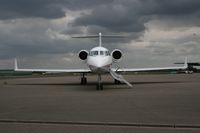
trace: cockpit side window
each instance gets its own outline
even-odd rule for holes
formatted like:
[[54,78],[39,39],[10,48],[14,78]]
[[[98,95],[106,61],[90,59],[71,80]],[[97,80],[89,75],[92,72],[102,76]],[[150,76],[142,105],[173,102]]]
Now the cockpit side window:
[[109,51],[105,51],[105,55],[108,56],[110,55],[110,52]]
[[90,51],[90,56],[94,56],[98,55],[98,51]]

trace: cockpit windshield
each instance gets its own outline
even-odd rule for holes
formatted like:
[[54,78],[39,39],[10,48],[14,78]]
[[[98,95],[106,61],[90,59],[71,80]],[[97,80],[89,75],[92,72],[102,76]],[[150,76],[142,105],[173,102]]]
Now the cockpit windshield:
[[99,50],[101,51],[90,51],[89,55],[91,56],[95,56],[100,55],[109,56],[110,54],[110,52],[109,51],[105,51]]
[[93,56],[98,55],[98,51],[90,51],[89,55],[90,53],[90,56]]
[[100,55],[104,55],[104,51],[100,51]]
[[98,55],[98,51],[94,51],[94,55]]

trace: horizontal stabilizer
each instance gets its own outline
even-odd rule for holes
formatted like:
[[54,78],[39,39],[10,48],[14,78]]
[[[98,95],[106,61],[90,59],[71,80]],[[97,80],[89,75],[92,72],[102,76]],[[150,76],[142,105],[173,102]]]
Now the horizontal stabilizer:
[[123,38],[126,36],[116,35],[102,35],[101,31],[98,35],[94,35],[80,36],[72,36],[72,38],[99,38],[99,45],[101,48],[102,44],[102,38]]
[[[115,35],[103,35],[100,37],[107,38],[125,38],[125,36]],[[71,38],[99,38],[99,36],[95,35],[90,35],[86,36],[74,36]]]

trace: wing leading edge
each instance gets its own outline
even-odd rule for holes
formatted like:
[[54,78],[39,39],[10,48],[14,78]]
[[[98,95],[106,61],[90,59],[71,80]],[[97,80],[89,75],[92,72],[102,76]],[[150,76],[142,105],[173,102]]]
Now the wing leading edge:
[[[15,58],[14,65],[14,70],[16,71],[31,72],[52,72],[59,73],[63,72],[72,73],[89,73],[92,71],[89,69],[22,69],[18,68],[17,60]],[[184,66],[180,67],[163,67],[147,68],[130,68],[114,69],[113,67],[112,71],[123,72],[143,72],[152,71],[167,70],[183,70],[188,68],[187,56],[185,59]]]
[[88,69],[22,69],[18,68],[17,60],[15,58],[14,65],[14,69],[15,71],[28,72],[50,72],[54,73],[52,72],[59,73],[63,72],[72,73],[87,73],[92,72]]
[[180,70],[187,69],[188,68],[187,57],[185,59],[184,66],[180,67],[162,67],[148,68],[127,68],[117,69],[113,69],[114,71],[121,72],[143,72],[152,71],[167,70]]

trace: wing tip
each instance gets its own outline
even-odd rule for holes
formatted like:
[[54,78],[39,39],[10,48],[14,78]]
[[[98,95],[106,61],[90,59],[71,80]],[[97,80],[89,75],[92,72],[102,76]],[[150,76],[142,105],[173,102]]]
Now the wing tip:
[[186,55],[184,63],[184,67],[185,69],[188,68],[188,57]]
[[18,68],[17,59],[15,57],[14,62],[14,69],[15,71],[19,69]]

